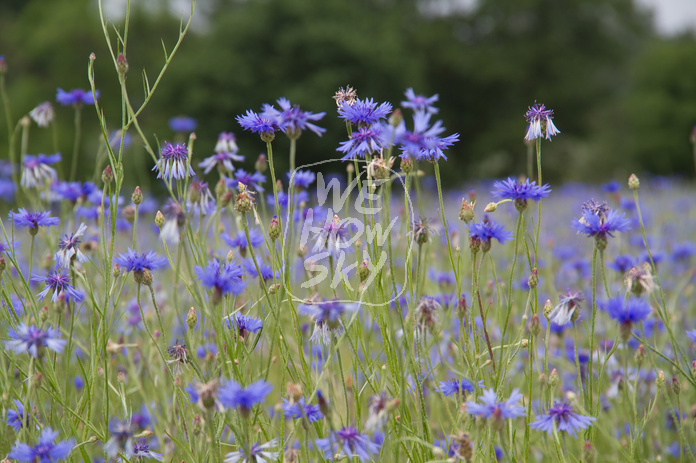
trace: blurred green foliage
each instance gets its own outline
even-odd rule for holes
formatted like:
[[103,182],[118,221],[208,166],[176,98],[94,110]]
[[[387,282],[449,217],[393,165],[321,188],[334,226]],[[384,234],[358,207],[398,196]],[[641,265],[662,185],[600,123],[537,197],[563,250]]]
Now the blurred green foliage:
[[[188,36],[141,121],[152,141],[171,139],[168,118],[184,114],[198,119],[196,158],[201,159],[211,153],[219,131],[234,131],[250,164],[264,147],[254,136],[242,133],[233,117],[283,96],[311,111],[329,113],[322,125],[330,130],[321,140],[308,133],[299,142],[298,163],[330,158],[346,132],[335,116],[334,91],[350,83],[362,96],[399,105],[408,86],[422,94],[440,93],[440,117],[450,132],[460,132],[462,140],[449,152],[445,180],[451,183],[474,177],[497,177],[526,172],[526,148],[522,142],[525,127],[524,112],[536,99],[556,111],[555,121],[562,134],[544,147],[546,179],[600,181],[644,170],[664,174],[694,171],[689,136],[696,119],[696,43],[693,35],[666,38],[655,35],[649,16],[628,0],[479,0],[474,8],[461,12],[438,13],[438,6],[447,3],[406,0],[354,0],[349,2],[309,0],[212,0],[201,2],[198,28]],[[4,2],[0,7],[0,52],[7,58],[8,86],[15,120],[44,100],[54,100],[56,88],[88,88],[86,68],[90,52],[96,52],[96,76],[105,112],[115,128],[120,123],[120,97],[116,76],[100,27],[96,1],[53,0],[49,9],[42,0]],[[143,70],[152,81],[163,62],[162,43],[169,48],[175,43],[181,18],[163,2],[142,5],[134,1],[127,56],[130,66],[128,85],[136,104],[142,97]],[[95,119],[86,112],[86,139],[81,166],[85,175],[91,175],[98,142]],[[72,109],[57,108],[60,150],[69,158],[72,144]],[[50,131],[33,128],[29,153],[53,151]],[[133,163],[133,181],[146,181],[145,167],[152,164],[136,141],[128,154],[145,162]],[[287,147],[281,136],[277,143],[279,153]],[[117,17],[115,27],[123,29]]]

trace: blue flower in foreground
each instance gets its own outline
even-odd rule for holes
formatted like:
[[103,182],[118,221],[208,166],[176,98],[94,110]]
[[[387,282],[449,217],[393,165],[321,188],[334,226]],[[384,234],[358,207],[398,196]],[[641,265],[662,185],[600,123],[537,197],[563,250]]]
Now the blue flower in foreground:
[[228,409],[232,409],[239,408],[242,413],[248,413],[255,405],[260,404],[265,400],[267,395],[272,391],[273,387],[271,384],[263,380],[259,380],[251,384],[245,388],[235,381],[230,380],[224,383],[220,388],[218,394],[219,399],[223,406]]
[[473,384],[464,377],[461,381],[456,379],[452,379],[440,382],[439,384],[440,392],[445,396],[456,395],[458,396],[464,391],[471,393],[473,393],[475,389]]
[[167,260],[163,257],[159,257],[153,250],[146,253],[139,253],[129,248],[126,254],[121,253],[113,259],[113,262],[123,268],[128,272],[142,272],[145,270],[155,270],[167,265]]
[[530,424],[530,428],[547,432],[549,435],[553,433],[554,423],[559,432],[564,431],[574,437],[578,431],[589,427],[597,418],[580,415],[573,411],[573,407],[569,404],[564,402],[558,402],[548,410],[546,414],[537,417],[534,422]]
[[360,434],[356,428],[352,426],[346,426],[337,431],[332,432],[328,438],[318,439],[315,441],[316,445],[324,454],[326,458],[331,459],[335,454],[342,453],[350,460],[354,457],[358,457],[362,463],[371,459],[373,454],[379,454],[381,445],[371,441],[367,435]]
[[267,117],[273,120],[277,120],[279,124],[290,138],[296,139],[301,135],[302,131],[309,129],[320,137],[326,130],[311,123],[310,121],[319,121],[325,116],[326,112],[316,113],[301,110],[298,105],[292,105],[288,99],[282,97],[276,100],[282,111],[278,111],[273,105],[263,104],[263,112],[260,117]]
[[193,118],[185,116],[177,116],[169,119],[169,126],[172,131],[177,132],[193,132],[197,128],[198,122]]
[[423,147],[419,155],[418,160],[427,160],[433,162],[435,162],[441,158],[447,159],[443,152],[459,140],[459,134],[456,133],[443,138],[437,137],[429,137],[425,138]]
[[30,234],[35,235],[38,231],[40,227],[45,227],[59,225],[60,219],[56,217],[51,217],[51,213],[49,211],[41,212],[29,212],[23,208],[19,208],[17,213],[10,211],[9,215],[9,219],[14,222],[17,226],[23,227],[29,229]]
[[378,105],[372,98],[364,100],[356,99],[353,104],[345,103],[341,104],[338,109],[339,118],[356,125],[365,126],[369,126],[386,117],[392,110],[392,105],[387,102],[382,103]]
[[195,173],[188,163],[189,157],[189,151],[185,144],[178,143],[174,145],[166,141],[161,150],[161,156],[157,163],[152,170],[158,170],[157,178],[164,178],[170,181],[173,178],[178,180],[186,178],[190,176],[195,176]]
[[259,134],[262,138],[263,141],[269,142],[273,140],[275,131],[284,130],[286,127],[281,126],[277,118],[264,115],[260,115],[250,110],[247,110],[246,115],[239,115],[235,117],[237,121],[243,129]]
[[233,261],[229,263],[221,264],[219,260],[213,258],[205,267],[195,266],[194,271],[204,287],[214,290],[213,299],[215,303],[219,302],[221,297],[228,294],[241,294],[246,286],[241,277],[244,273],[240,265]]
[[46,284],[44,290],[37,295],[38,299],[42,301],[50,293],[52,293],[51,302],[56,302],[60,296],[64,296],[76,302],[81,302],[84,298],[83,294],[75,289],[70,283],[70,277],[61,270],[54,270],[45,277],[34,275],[32,276],[32,280],[39,282],[43,281]]
[[271,450],[277,446],[277,439],[273,439],[265,444],[253,443],[249,452],[250,454],[247,458],[243,446],[237,451],[228,453],[224,461],[226,463],[254,463],[275,462],[278,458],[280,452]]
[[530,141],[544,136],[546,139],[551,140],[551,137],[561,132],[554,126],[553,119],[553,110],[546,109],[544,105],[539,105],[535,102],[533,106],[529,107],[525,115],[528,125],[527,131],[524,139]]
[[95,102],[95,96],[99,99],[99,90],[96,90],[94,96],[91,91],[85,91],[81,89],[74,89],[68,92],[67,92],[59,88],[57,90],[56,101],[62,105],[71,105],[78,106],[83,104],[88,105],[93,105]]
[[37,445],[33,447],[23,443],[16,443],[7,457],[21,462],[32,463],[38,462],[43,463],[50,463],[67,458],[75,445],[74,440],[72,439],[55,443],[59,433],[53,430],[49,427],[45,427],[42,431]]
[[521,417],[526,414],[524,407],[517,405],[522,398],[522,395],[518,389],[514,389],[507,400],[498,402],[496,393],[494,389],[488,389],[483,392],[480,403],[473,401],[467,401],[466,405],[468,413],[486,418],[505,419],[511,419]]
[[503,243],[512,239],[512,232],[505,230],[503,225],[493,222],[488,216],[484,216],[484,220],[479,223],[471,224],[469,230],[471,240],[478,240],[482,245],[482,250],[486,252],[490,250],[491,240],[494,239],[501,243]]
[[227,323],[230,328],[234,328],[240,338],[246,338],[248,333],[257,333],[263,326],[262,320],[247,315],[243,315],[237,312],[232,316],[228,317]]
[[342,160],[350,160],[356,157],[365,158],[372,153],[380,150],[383,146],[382,133],[382,129],[378,124],[371,126],[362,126],[352,133],[348,141],[341,142],[337,151],[344,153]]
[[538,201],[549,196],[551,191],[549,185],[538,186],[535,181],[530,182],[528,178],[522,184],[510,176],[507,180],[497,181],[494,184],[493,197],[499,200],[508,199],[521,203],[525,205],[528,200]]
[[291,402],[286,399],[283,399],[282,409],[285,415],[286,419],[290,418],[295,419],[306,419],[311,423],[318,421],[324,417],[318,406],[310,403],[306,403],[305,398],[301,397],[298,401]]
[[27,423],[31,423],[31,415],[25,417],[25,412],[23,403],[19,400],[15,399],[13,401],[15,405],[16,410],[9,408],[8,407],[6,419],[6,424],[14,429],[15,432],[18,433],[27,419]]
[[625,214],[608,208],[600,209],[596,211],[591,208],[585,208],[580,219],[574,219],[573,226],[579,233],[583,233],[590,237],[594,237],[596,241],[598,249],[602,250],[606,248],[607,241],[607,237],[614,237],[614,232],[625,232],[631,229],[629,220],[625,218]]
[[49,327],[44,331],[34,325],[29,326],[25,324],[20,324],[16,330],[12,328],[8,329],[8,334],[11,340],[5,342],[5,347],[10,350],[19,354],[24,353],[28,353],[35,358],[39,358],[45,347],[58,353],[61,353],[68,341],[59,338],[59,332],[56,328]]
[[409,108],[415,111],[419,111],[433,114],[437,113],[439,109],[431,105],[439,100],[439,95],[437,94],[430,97],[426,97],[422,95],[416,95],[412,88],[408,88],[404,93],[408,101],[402,101],[400,105],[404,108]]

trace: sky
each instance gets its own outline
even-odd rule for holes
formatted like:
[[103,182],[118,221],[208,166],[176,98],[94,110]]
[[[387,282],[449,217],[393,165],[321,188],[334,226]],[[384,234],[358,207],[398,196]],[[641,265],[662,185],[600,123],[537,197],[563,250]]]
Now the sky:
[[641,4],[653,10],[655,14],[655,21],[657,30],[663,34],[670,35],[684,31],[686,29],[696,30],[696,0],[636,0]]

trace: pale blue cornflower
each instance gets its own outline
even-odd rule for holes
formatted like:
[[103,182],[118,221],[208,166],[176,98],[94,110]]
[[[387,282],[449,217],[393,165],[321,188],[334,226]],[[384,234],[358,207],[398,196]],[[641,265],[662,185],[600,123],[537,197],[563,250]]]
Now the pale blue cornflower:
[[50,166],[56,164],[61,161],[61,153],[56,153],[51,155],[39,154],[36,156],[25,154],[22,160],[22,172],[20,181],[20,185],[26,188],[37,188],[41,186],[46,182],[51,183],[57,178],[56,170]]
[[178,143],[174,145],[166,141],[161,150],[161,156],[157,163],[152,170],[158,170],[157,178],[163,178],[169,181],[173,178],[177,180],[182,180],[190,176],[195,176],[195,173],[189,163],[189,151],[185,144]]
[[27,353],[33,357],[38,359],[46,348],[58,353],[61,353],[68,341],[59,338],[59,332],[56,328],[49,327],[44,331],[34,325],[30,326],[22,323],[15,329],[11,328],[7,331],[11,340],[5,342],[5,347],[10,350],[18,354]]
[[531,141],[544,136],[547,140],[551,140],[551,137],[561,132],[553,124],[553,110],[546,109],[544,105],[539,105],[535,102],[533,106],[529,107],[525,115],[528,125],[527,131],[525,136],[525,140]]
[[563,402],[558,402],[548,410],[546,414],[536,417],[536,420],[529,425],[533,429],[546,432],[550,435],[553,434],[554,427],[560,432],[566,432],[575,438],[576,432],[585,429],[592,425],[596,418],[581,415],[575,412],[570,404]]
[[16,443],[7,456],[19,462],[30,463],[51,463],[65,459],[68,457],[75,445],[74,438],[66,441],[55,442],[59,435],[58,431],[54,431],[49,427],[45,427],[41,432],[38,443],[33,447],[24,443]]

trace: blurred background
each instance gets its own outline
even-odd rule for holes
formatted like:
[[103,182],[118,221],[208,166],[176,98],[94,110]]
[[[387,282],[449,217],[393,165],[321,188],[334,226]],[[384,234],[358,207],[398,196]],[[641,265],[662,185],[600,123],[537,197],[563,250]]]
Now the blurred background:
[[[694,159],[690,138],[696,119],[696,2],[692,0],[228,0],[198,0],[194,25],[140,122],[148,135],[161,141],[174,137],[167,120],[182,114],[198,120],[195,161],[212,154],[219,131],[234,131],[250,167],[264,147],[255,135],[243,134],[233,117],[283,96],[311,111],[328,113],[320,125],[329,129],[322,139],[308,132],[298,142],[298,164],[335,157],[337,144],[346,138],[344,125],[337,120],[332,96],[339,86],[352,85],[361,97],[399,104],[408,86],[423,95],[439,94],[440,115],[449,133],[458,132],[461,140],[449,151],[444,178],[450,185],[473,178],[502,177],[526,172],[525,111],[536,100],[555,110],[555,122],[562,134],[543,146],[545,180],[599,182],[615,177],[623,181],[630,172],[694,176]],[[72,108],[55,105],[56,89],[89,88],[87,77],[88,55],[96,52],[96,77],[102,104],[112,127],[120,123],[120,99],[117,78],[107,50],[94,0],[20,0],[3,0],[0,4],[0,51],[7,63],[7,86],[15,119],[45,100],[54,102],[61,150],[67,160],[73,148]],[[131,1],[128,85],[134,102],[143,101],[143,69],[153,81],[163,62],[162,42],[170,49],[175,44],[180,21],[188,17],[189,8],[186,1]],[[96,118],[91,107],[85,110],[85,134],[80,169],[91,176],[98,144]],[[52,131],[32,126],[29,154],[52,152]],[[105,14],[122,30],[124,0],[105,0]],[[127,156],[146,157],[136,138]],[[283,136],[277,139],[276,153],[288,148]],[[135,166],[153,165],[149,158]]]

